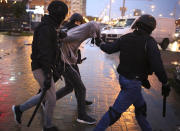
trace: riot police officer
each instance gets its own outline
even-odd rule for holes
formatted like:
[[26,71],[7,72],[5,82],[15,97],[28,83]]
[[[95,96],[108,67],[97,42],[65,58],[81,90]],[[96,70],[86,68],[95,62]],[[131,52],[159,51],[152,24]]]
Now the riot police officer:
[[96,45],[100,47],[101,50],[109,54],[111,54],[120,51],[120,63],[116,71],[119,73],[119,82],[121,86],[121,90],[112,107],[106,112],[97,125],[93,131],[103,131],[109,126],[113,124],[120,118],[122,113],[126,111],[132,103],[135,107],[135,115],[138,123],[143,131],[153,131],[149,123],[146,119],[146,103],[142,95],[141,91],[141,87],[142,83],[147,77],[149,73],[155,72],[159,80],[162,84],[162,93],[167,96],[169,95],[170,89],[167,79],[166,73],[164,69],[157,43],[154,38],[150,36],[152,32],[156,27],[156,21],[154,17],[150,15],[146,14],[141,16],[135,23],[131,28],[135,30],[131,33],[129,33],[119,38],[118,40],[111,44],[104,44],[98,39],[96,39]]
[[[42,19],[40,24],[37,27],[34,32],[32,47],[32,52],[31,57],[32,61],[31,66],[34,77],[36,79],[40,86],[41,90],[46,90],[45,103],[44,121],[43,126],[43,131],[55,131],[59,130],[52,124],[52,119],[54,110],[56,103],[56,96],[55,85],[52,77],[53,71],[52,73],[52,68],[56,62],[57,59],[55,59],[57,55],[56,53],[57,47],[57,34],[56,29],[60,26],[61,22],[65,19],[67,12],[68,14],[68,8],[67,6],[64,2],[56,0],[50,3],[48,7],[49,15],[45,15]],[[13,106],[12,109],[15,117],[15,121],[19,124],[21,124],[21,121],[22,113],[36,105],[40,100],[41,92],[24,103],[19,105]]]

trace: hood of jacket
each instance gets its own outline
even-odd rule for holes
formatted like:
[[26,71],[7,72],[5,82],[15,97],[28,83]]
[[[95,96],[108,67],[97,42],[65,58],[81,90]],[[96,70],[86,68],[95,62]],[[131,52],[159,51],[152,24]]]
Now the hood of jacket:
[[48,15],[44,15],[41,20],[42,23],[48,24],[56,28],[60,27],[59,26],[59,25],[52,17]]

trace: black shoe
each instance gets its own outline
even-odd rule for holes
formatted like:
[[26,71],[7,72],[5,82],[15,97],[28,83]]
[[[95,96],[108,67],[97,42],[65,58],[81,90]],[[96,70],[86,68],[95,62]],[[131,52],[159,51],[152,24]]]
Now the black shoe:
[[91,125],[96,123],[96,120],[91,117],[87,115],[84,115],[79,117],[78,115],[77,122],[85,124],[87,124]]
[[58,131],[60,130],[56,127],[54,126],[50,128],[45,128],[44,126],[43,131]]
[[90,101],[85,100],[85,105],[90,105],[94,102]]
[[20,110],[19,105],[17,106],[13,105],[12,108],[13,113],[14,115],[14,119],[17,124],[21,124],[21,120],[22,112]]

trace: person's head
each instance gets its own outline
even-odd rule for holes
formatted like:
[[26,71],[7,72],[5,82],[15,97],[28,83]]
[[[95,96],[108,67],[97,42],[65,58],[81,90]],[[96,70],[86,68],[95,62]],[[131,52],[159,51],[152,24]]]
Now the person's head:
[[143,30],[149,34],[153,33],[152,32],[156,27],[156,21],[154,17],[150,15],[146,14],[141,16],[137,19],[137,20],[132,27],[132,29],[141,30]]
[[83,16],[82,15],[78,13],[74,13],[70,18],[70,22],[75,23],[77,25],[79,25],[83,23]]
[[68,8],[66,4],[64,2],[56,0],[52,1],[49,5],[47,10],[48,10],[50,17],[51,17],[55,20],[57,24],[61,24],[61,23],[65,18],[68,12]]

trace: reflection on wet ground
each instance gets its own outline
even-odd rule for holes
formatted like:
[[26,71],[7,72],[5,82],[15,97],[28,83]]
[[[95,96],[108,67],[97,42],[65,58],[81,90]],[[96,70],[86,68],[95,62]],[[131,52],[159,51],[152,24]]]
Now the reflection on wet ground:
[[[38,89],[38,85],[34,79],[31,70],[30,66],[30,62],[31,46],[27,46],[32,42],[32,37],[16,37],[4,36],[0,35],[0,57],[2,57],[0,60],[1,64],[0,65],[0,131],[39,131],[41,130],[40,115],[36,116],[31,128],[26,128],[26,125],[32,113],[32,110],[28,111],[23,114],[23,123],[21,127],[16,126],[13,120],[13,116],[11,110],[12,104],[17,104],[22,103],[29,98],[37,93]],[[93,101],[93,105],[87,108],[88,114],[99,120],[104,113],[108,110],[109,106],[111,106],[116,98],[120,90],[116,68],[119,62],[118,58],[119,53],[117,53],[110,55],[105,54],[96,47],[92,47],[88,44],[82,46],[82,57],[87,57],[83,64],[79,65],[82,78],[85,85],[87,89],[87,99]],[[162,118],[162,106],[161,85],[158,81],[154,75],[149,77],[152,86],[150,90],[142,89],[144,97],[147,102],[148,110],[148,119],[153,127],[154,131],[175,131],[175,129],[180,123],[180,104],[179,102],[180,98],[173,89],[170,96],[167,101],[167,114],[166,118]],[[76,123],[75,120],[77,115],[76,102],[75,98],[74,93],[72,93],[58,101],[55,111],[54,119],[54,123],[63,131],[92,131],[95,126],[87,126]],[[139,127],[135,119],[134,112],[134,108],[132,105],[122,116],[118,122],[108,129],[108,131],[140,131]],[[62,87],[65,84],[61,81],[56,82],[57,89]],[[10,53],[6,56],[5,53]],[[174,61],[176,60],[174,57]]]

